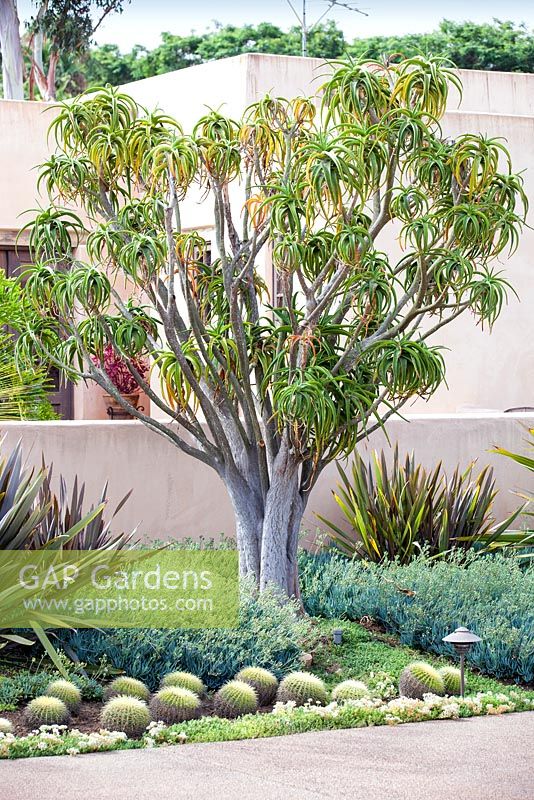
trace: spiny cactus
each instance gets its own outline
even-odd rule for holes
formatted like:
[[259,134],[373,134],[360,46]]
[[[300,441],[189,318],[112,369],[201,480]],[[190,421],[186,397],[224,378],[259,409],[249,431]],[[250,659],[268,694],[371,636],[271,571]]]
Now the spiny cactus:
[[214,709],[216,714],[221,717],[234,718],[246,714],[256,712],[258,705],[258,700],[256,692],[249,684],[239,680],[231,680],[218,690],[214,699]]
[[9,720],[5,718],[0,718],[0,734],[4,734],[11,733],[13,730],[13,725],[10,720]]
[[355,700],[370,696],[370,692],[366,684],[361,681],[349,679],[337,684],[333,690],[331,698],[337,702],[341,702],[351,700]]
[[274,701],[278,685],[278,681],[275,675],[267,669],[252,666],[243,668],[235,677],[236,680],[243,681],[253,687],[257,693],[259,705],[264,706],[268,705]]
[[322,680],[316,676],[310,673],[301,671],[295,671],[287,675],[282,681],[278,689],[276,697],[277,701],[282,702],[294,701],[298,707],[304,705],[309,701],[313,704],[325,705],[327,701],[327,695],[326,688]]
[[161,682],[161,687],[174,686],[185,688],[201,697],[205,692],[205,687],[201,679],[191,673],[183,671],[175,671],[165,675]]
[[150,695],[149,689],[144,683],[134,678],[125,676],[119,676],[110,683],[106,688],[104,692],[104,700],[108,700],[118,695],[133,697],[148,702]]
[[201,705],[198,695],[188,689],[178,686],[167,686],[159,690],[153,697],[150,703],[150,709],[153,719],[157,721],[161,721],[168,725],[200,717]]
[[68,709],[64,702],[59,698],[48,696],[39,696],[29,702],[25,710],[24,715],[25,722],[29,725],[35,727],[39,727],[42,725],[66,725],[70,720],[70,714]]
[[446,694],[456,696],[460,694],[461,688],[460,670],[451,666],[444,666],[439,671],[443,681]]
[[101,713],[101,721],[102,727],[110,731],[115,731],[124,732],[130,738],[139,738],[146,729],[151,719],[150,712],[146,703],[138,698],[131,696],[120,695],[111,698],[104,706]]
[[416,661],[408,665],[401,674],[399,681],[399,690],[401,695],[415,699],[423,699],[424,694],[429,693],[443,696],[445,689],[442,677],[438,671],[428,663],[421,661]]
[[44,693],[47,696],[55,697],[63,701],[71,714],[77,714],[81,704],[81,693],[78,687],[70,681],[59,679],[49,683]]

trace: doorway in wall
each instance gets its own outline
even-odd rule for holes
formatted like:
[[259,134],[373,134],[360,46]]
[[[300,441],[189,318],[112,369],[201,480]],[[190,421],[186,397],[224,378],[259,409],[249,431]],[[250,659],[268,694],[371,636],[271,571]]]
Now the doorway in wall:
[[[61,419],[73,419],[73,383],[62,381],[58,368],[51,368],[50,375],[51,391],[49,395],[49,400],[55,411]],[[11,245],[4,245],[0,244],[0,268],[8,278],[19,276],[22,265],[30,263],[30,253],[28,248]]]

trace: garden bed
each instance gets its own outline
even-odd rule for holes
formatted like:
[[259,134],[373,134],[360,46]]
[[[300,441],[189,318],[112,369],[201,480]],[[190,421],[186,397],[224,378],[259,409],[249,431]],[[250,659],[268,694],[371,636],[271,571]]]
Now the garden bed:
[[89,734],[60,727],[49,727],[24,737],[0,734],[0,758],[18,758],[53,755],[76,755],[88,752],[149,748],[167,745],[265,738],[315,731],[392,725],[441,719],[454,719],[485,715],[496,715],[520,711],[534,711],[534,698],[530,699],[513,690],[509,693],[485,694],[459,699],[429,697],[426,701],[399,699],[376,703],[374,706],[357,703],[340,707],[334,704],[324,707],[276,707],[272,713],[247,715],[235,720],[207,717],[168,727],[153,723],[141,739],[132,740],[120,733],[101,731]]
[[[99,730],[101,726],[99,721],[102,705],[100,702],[92,701],[82,703],[79,711],[73,719],[72,726],[81,732],[86,733],[90,733]],[[24,717],[24,708],[22,707],[15,711],[7,712],[1,712],[1,716],[9,720],[13,724],[15,736],[25,736],[31,733],[35,726],[28,725]]]
[[[97,732],[101,729],[100,716],[103,706],[102,702],[92,701],[88,701],[82,703],[77,714],[73,716],[69,729],[75,729],[86,734]],[[4,711],[0,712],[1,717],[9,720],[13,725],[14,732],[16,736],[27,736],[35,729],[35,725],[29,725],[26,721],[24,715],[24,706],[14,711]],[[210,698],[203,701],[201,713],[202,718],[209,718],[215,716],[212,699]],[[264,714],[272,712],[274,706],[272,705],[258,708],[256,714]]]
[[[395,637],[382,631],[378,625],[369,620],[362,625],[344,620],[313,620],[304,644],[312,658],[311,671],[326,684],[329,697],[325,706],[309,704],[298,708],[291,703],[279,703],[261,708],[255,714],[246,714],[236,719],[226,719],[215,715],[212,696],[202,699],[201,718],[166,726],[155,720],[139,739],[129,739],[123,733],[101,730],[100,716],[102,702],[94,699],[95,687],[93,681],[85,689],[92,698],[84,701],[68,726],[47,726],[31,729],[24,720],[24,702],[15,710],[0,712],[15,725],[13,734],[0,735],[0,758],[15,758],[151,747],[198,742],[223,741],[267,737],[322,730],[398,724],[438,719],[450,719],[534,710],[534,692],[522,687],[511,687],[472,671],[467,672],[467,696],[464,701],[456,697],[439,697],[429,694],[422,700],[398,697],[397,680],[405,666],[422,655],[419,651],[401,645]],[[333,702],[330,693],[337,684],[350,678],[366,681],[372,695],[345,704]],[[342,645],[333,645],[332,630],[338,627],[343,629]],[[450,659],[432,656],[429,660],[434,667],[452,664]]]

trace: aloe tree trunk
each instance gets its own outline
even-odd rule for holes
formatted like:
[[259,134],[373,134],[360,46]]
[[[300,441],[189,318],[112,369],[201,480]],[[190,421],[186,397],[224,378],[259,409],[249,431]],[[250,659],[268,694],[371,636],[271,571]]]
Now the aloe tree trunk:
[[298,581],[297,558],[298,537],[302,519],[306,504],[307,495],[300,492],[300,472],[299,465],[289,453],[282,448],[276,459],[270,486],[267,495],[263,519],[260,566],[260,588],[264,590],[270,583],[279,586],[283,592],[290,596],[298,596]]
[[274,585],[283,595],[299,598],[297,554],[300,528],[309,493],[301,490],[301,468],[297,460],[283,449],[276,458],[268,489],[263,495],[260,485],[249,481],[237,483],[231,480],[226,483],[235,513],[237,542],[240,556],[240,570],[242,575],[252,577],[261,590]]
[[24,100],[24,95],[23,57],[20,37],[18,13],[14,0],[0,0],[0,48],[2,59],[3,99]]

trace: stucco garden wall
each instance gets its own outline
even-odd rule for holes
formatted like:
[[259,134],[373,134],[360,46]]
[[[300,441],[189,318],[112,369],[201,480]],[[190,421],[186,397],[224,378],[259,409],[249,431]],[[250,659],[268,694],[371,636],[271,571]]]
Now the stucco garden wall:
[[3,231],[20,229],[30,217],[20,217],[24,211],[38,206],[38,195],[36,187],[37,171],[32,168],[43,161],[49,152],[47,141],[47,130],[53,118],[53,112],[49,104],[40,102],[0,100],[0,239]]
[[[103,484],[109,479],[110,509],[132,488],[132,497],[114,522],[114,529],[130,530],[139,525],[139,532],[153,539],[213,536],[221,532],[231,535],[234,531],[232,510],[223,485],[216,474],[203,464],[179,452],[169,443],[137,422],[74,421],[38,423],[0,423],[0,435],[6,435],[4,453],[21,438],[29,463],[40,465],[42,452],[48,464],[53,462],[56,478],[61,471],[71,484],[75,473],[86,482],[88,499],[97,502]],[[488,452],[494,444],[513,450],[525,450],[526,428],[534,426],[534,414],[504,415],[464,415],[419,415],[410,417],[409,421],[393,420],[387,425],[391,444],[398,442],[401,455],[413,450],[423,465],[433,468],[441,459],[450,474],[458,463],[465,468],[473,459],[478,459],[477,469],[489,463],[494,467],[499,493],[495,506],[497,516],[501,520],[520,504],[512,489],[534,490],[529,473],[509,460]],[[336,508],[330,493],[337,480],[336,465],[331,465],[323,474],[311,495],[304,524],[312,532],[317,526],[314,511],[335,518]],[[360,446],[363,453],[384,447],[391,452],[382,431]]]

